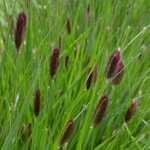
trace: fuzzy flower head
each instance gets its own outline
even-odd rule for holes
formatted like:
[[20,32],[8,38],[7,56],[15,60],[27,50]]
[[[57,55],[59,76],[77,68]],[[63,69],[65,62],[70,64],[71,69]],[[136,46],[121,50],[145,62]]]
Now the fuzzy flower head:
[[105,73],[105,77],[108,79],[113,77],[114,75],[115,69],[116,71],[117,63],[119,62],[120,58],[120,48],[116,49],[118,50],[114,50],[116,51],[111,55],[108,63],[106,67]]
[[20,12],[22,13],[19,13],[17,20],[16,26],[14,34],[15,38],[15,45],[17,50],[17,54],[18,53],[24,39],[26,30],[27,21],[27,17],[25,13],[24,12]]
[[136,111],[137,100],[134,100],[131,105],[128,109],[125,115],[125,122],[129,122],[132,118],[134,115]]
[[67,123],[62,136],[60,142],[59,146],[60,144],[60,146],[66,143],[71,135],[73,130],[74,125],[74,121],[72,119],[67,122],[69,123]]
[[119,85],[122,80],[124,73],[124,62],[123,61],[119,61],[117,65],[116,69],[114,73],[114,76],[112,80],[113,85]]
[[105,114],[108,104],[108,97],[109,96],[106,95],[102,96],[102,97],[99,102],[94,112],[93,118],[92,119],[92,123],[90,128],[93,129],[101,122]]
[[40,109],[40,90],[37,90],[35,95],[34,104],[34,113],[36,117],[38,116]]
[[58,68],[59,62],[59,55],[60,51],[57,47],[56,49],[54,49],[51,59],[50,66],[50,74],[53,79],[56,74]]

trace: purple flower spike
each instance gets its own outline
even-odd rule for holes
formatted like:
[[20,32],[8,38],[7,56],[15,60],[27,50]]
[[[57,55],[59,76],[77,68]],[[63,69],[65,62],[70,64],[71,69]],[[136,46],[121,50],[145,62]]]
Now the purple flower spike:
[[59,55],[60,51],[57,47],[56,49],[54,49],[51,59],[50,66],[50,74],[53,79],[56,74],[58,68],[59,62]]
[[132,118],[134,115],[136,111],[137,100],[134,100],[131,105],[128,109],[125,115],[125,122],[129,122]]
[[115,51],[111,56],[107,65],[105,72],[105,77],[108,79],[113,77],[114,75],[115,69],[116,71],[117,63],[119,62],[120,58],[120,48],[119,48],[116,50]]
[[105,114],[108,104],[108,97],[109,96],[106,95],[102,96],[102,97],[99,102],[99,103],[96,108],[94,112],[93,118],[92,119],[92,123],[90,128],[93,129],[101,122]]
[[[89,76],[86,83],[86,88],[87,88],[87,90],[90,88],[92,81],[93,72],[91,72],[91,70],[92,68],[90,68],[88,69],[88,75]],[[91,72],[91,73],[90,72]],[[89,75],[90,74],[90,75]]]
[[38,116],[40,109],[40,90],[37,90],[35,95],[34,106],[34,113],[36,117]]
[[123,61],[119,61],[117,65],[116,70],[114,74],[114,77],[112,81],[113,85],[115,85],[115,86],[119,84],[120,84],[120,83],[122,80],[124,73],[124,65]]
[[23,12],[21,12],[18,16],[17,22],[14,35],[15,37],[15,44],[17,51],[18,54],[19,52],[19,50],[24,39],[25,35],[26,28],[27,22],[27,17],[25,13]]
[[69,35],[70,33],[71,35],[71,30],[70,19],[68,17],[66,20],[66,27]]
[[74,124],[74,122],[71,118],[71,120],[69,120],[66,126],[60,141],[60,145],[59,143],[60,146],[67,142],[72,133]]

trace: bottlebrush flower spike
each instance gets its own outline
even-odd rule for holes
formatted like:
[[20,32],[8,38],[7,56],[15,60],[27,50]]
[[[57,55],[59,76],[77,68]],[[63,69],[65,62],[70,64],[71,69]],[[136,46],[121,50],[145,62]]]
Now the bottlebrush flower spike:
[[[93,72],[91,72],[91,70],[92,68],[90,68],[88,69],[88,75],[89,76],[86,83],[86,88],[87,88],[87,90],[90,88],[92,82],[92,74],[93,74]],[[91,72],[91,73],[90,72]],[[90,74],[90,75],[89,75]]]
[[105,71],[105,77],[108,79],[114,76],[114,72],[115,72],[117,65],[118,61],[119,63],[120,57],[120,48],[116,49],[118,50],[114,50],[116,51],[111,55],[108,63]]
[[101,122],[105,114],[108,104],[108,97],[109,96],[106,95],[102,96],[102,97],[99,102],[99,103],[96,108],[94,112],[93,118],[92,119],[92,123],[90,128],[93,129]]
[[116,68],[113,79],[112,80],[113,85],[117,85],[120,84],[120,83],[122,80],[124,73],[124,65],[123,61],[119,61]]
[[57,71],[59,63],[59,55],[60,51],[57,47],[56,49],[54,49],[51,59],[50,66],[50,74],[53,79]]
[[18,16],[17,22],[14,35],[15,37],[15,44],[17,51],[18,54],[19,52],[19,50],[24,39],[25,35],[26,28],[27,22],[27,17],[25,13],[23,12],[21,12]]
[[136,111],[137,100],[134,100],[131,105],[128,109],[125,115],[125,122],[129,122],[132,118],[134,115]]
[[59,143],[60,146],[67,142],[72,133],[74,125],[74,121],[72,119],[70,120],[69,120],[66,126],[60,141],[60,145]]
[[[98,74],[98,64],[96,64],[92,72],[91,71],[92,68],[90,68],[88,69],[88,73],[87,74],[89,76],[86,83],[86,87],[88,89],[90,88],[92,81],[96,82],[96,79],[97,79],[97,74]],[[91,73],[90,72],[91,72]],[[90,74],[90,75],[89,75]]]
[[35,95],[34,106],[34,113],[36,117],[38,116],[40,109],[40,90],[37,90]]
[[68,17],[66,20],[66,27],[69,35],[71,33],[71,29],[70,20]]

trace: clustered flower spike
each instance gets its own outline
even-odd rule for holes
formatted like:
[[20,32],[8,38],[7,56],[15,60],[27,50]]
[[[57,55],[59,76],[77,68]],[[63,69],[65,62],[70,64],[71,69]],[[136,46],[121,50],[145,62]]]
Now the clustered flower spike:
[[50,66],[50,74],[53,79],[56,74],[58,68],[59,62],[59,55],[60,51],[57,47],[56,49],[54,49],[51,59]]
[[116,68],[115,75],[115,76],[112,80],[113,85],[117,85],[120,84],[120,83],[122,80],[124,72],[124,65],[123,61],[119,61]]
[[59,144],[60,146],[66,143],[71,135],[73,130],[74,125],[74,121],[72,119],[70,120],[69,120],[65,128],[62,136]]
[[34,113],[36,117],[38,116],[40,109],[40,90],[37,90],[35,95],[34,106]]
[[120,84],[120,83],[122,80],[124,73],[124,62],[121,60],[120,55],[120,48],[118,48],[111,56],[107,65],[105,72],[105,77],[108,79],[112,78],[112,82],[114,86],[115,84],[115,86],[119,84]]
[[15,37],[15,44],[17,51],[18,54],[19,52],[19,50],[24,39],[26,30],[27,21],[27,17],[25,13],[24,12],[20,12],[22,13],[19,13],[17,20],[15,31],[14,35]]
[[108,79],[113,77],[114,75],[115,70],[117,66],[118,61],[119,63],[120,57],[120,49],[118,48],[111,56],[107,65],[105,72],[105,77]]
[[125,115],[125,122],[129,122],[132,118],[134,115],[136,111],[137,100],[134,100],[131,105],[128,109]]
[[99,102],[99,103],[96,108],[94,112],[93,118],[92,119],[92,123],[90,128],[93,129],[101,122],[105,114],[108,104],[108,97],[109,96],[106,95],[102,96],[102,97]]

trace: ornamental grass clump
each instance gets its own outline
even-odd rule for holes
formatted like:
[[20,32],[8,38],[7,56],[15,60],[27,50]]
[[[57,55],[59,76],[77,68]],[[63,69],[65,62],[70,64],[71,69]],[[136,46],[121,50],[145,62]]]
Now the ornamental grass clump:
[[127,111],[125,115],[125,122],[129,122],[133,117],[136,111],[137,100],[134,100],[130,106],[127,110]]
[[35,95],[34,104],[34,115],[37,117],[39,113],[40,109],[40,90],[37,90]]
[[20,50],[20,48],[25,37],[26,28],[27,24],[27,17],[25,13],[24,12],[20,12],[22,13],[19,13],[17,20],[16,27],[14,33],[15,40],[15,44],[17,51],[18,54]]
[[50,74],[53,79],[56,74],[58,68],[59,62],[59,56],[60,52],[59,48],[55,48],[57,49],[54,49],[50,62]]
[[67,123],[63,133],[60,141],[59,146],[61,146],[67,142],[73,131],[74,125],[74,121],[72,119],[67,122],[69,123]]
[[101,122],[105,114],[108,104],[108,97],[109,96],[106,95],[102,96],[102,97],[99,102],[95,110],[93,115],[91,127],[89,128],[93,129]]

